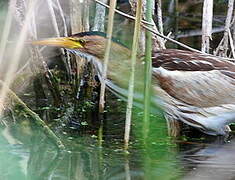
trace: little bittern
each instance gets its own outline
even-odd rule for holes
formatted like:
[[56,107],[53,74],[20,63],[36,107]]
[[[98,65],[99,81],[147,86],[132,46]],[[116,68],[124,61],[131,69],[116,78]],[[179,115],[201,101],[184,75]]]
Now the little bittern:
[[[152,80],[153,96],[152,101],[159,105],[163,108],[168,124],[172,127],[177,126],[177,122],[182,122],[194,127],[208,134],[215,135],[225,135],[229,129],[228,125],[235,121],[235,64],[215,56],[202,54],[194,52],[172,49],[166,49],[153,52],[152,65],[153,65],[152,76]],[[83,32],[70,37],[52,38],[33,42],[33,44],[40,45],[48,45],[66,48],[76,55],[84,57],[93,61],[99,73],[102,71],[102,65],[105,52],[106,39],[104,34],[97,32]],[[107,82],[107,86],[113,91],[119,94],[124,94],[126,88],[128,83],[128,75],[130,71],[130,60],[131,50],[114,40],[112,42],[110,60],[108,67]],[[136,75],[138,82],[135,86],[139,87],[143,81],[143,67],[142,58],[140,54],[137,60]],[[172,135],[176,135],[179,132],[171,132]]]

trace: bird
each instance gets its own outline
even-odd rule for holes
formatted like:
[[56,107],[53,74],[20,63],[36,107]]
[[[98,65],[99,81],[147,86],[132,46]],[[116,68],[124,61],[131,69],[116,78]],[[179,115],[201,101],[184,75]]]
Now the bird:
[[[213,135],[227,135],[230,130],[229,125],[235,121],[235,64],[223,58],[207,54],[184,50],[172,49],[163,49],[152,52],[152,95],[151,100],[154,105],[163,109],[165,117],[167,121],[169,134],[172,136],[178,136],[182,129],[180,124],[186,124],[201,131],[206,134]],[[92,62],[96,68],[99,78],[101,78],[107,39],[105,33],[93,31],[83,32],[66,37],[50,38],[32,41],[32,45],[40,45],[53,46],[63,48],[78,56],[83,57]],[[111,52],[109,60],[107,76],[105,83],[110,90],[117,95],[123,97],[127,95],[131,62],[131,50],[115,38],[112,38],[111,48]],[[137,55],[136,65],[135,98],[138,105],[144,97],[141,91],[144,87],[144,56],[139,51]]]

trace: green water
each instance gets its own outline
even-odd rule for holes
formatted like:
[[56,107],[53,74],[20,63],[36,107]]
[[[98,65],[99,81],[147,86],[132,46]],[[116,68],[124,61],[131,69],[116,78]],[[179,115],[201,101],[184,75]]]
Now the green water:
[[[58,151],[57,147],[53,145],[49,138],[45,136],[43,132],[36,126],[31,126],[27,119],[20,119],[19,122],[12,123],[7,127],[0,128],[0,168],[1,180],[48,179],[134,179],[179,179],[181,176],[181,169],[180,162],[177,156],[178,147],[166,134],[166,126],[164,118],[160,115],[156,116],[152,114],[150,132],[148,138],[144,140],[142,138],[142,111],[135,109],[129,154],[126,154],[123,150],[123,131],[124,117],[122,111],[117,111],[125,107],[124,103],[120,101],[111,105],[104,122],[104,139],[102,148],[98,146],[97,130],[90,128],[82,129],[69,128],[60,124],[53,123],[52,129],[62,140],[66,147],[66,151]],[[9,117],[7,120],[10,121]]]
[[[142,119],[143,112],[135,107],[134,113],[129,154],[126,154],[123,150],[124,119],[125,103],[119,100],[109,102],[109,109],[104,120],[104,139],[102,147],[98,146],[97,132],[98,127],[92,125],[92,117],[88,121],[87,127],[72,127],[58,122],[60,122],[57,118],[49,125],[53,131],[62,140],[66,147],[65,151],[60,151],[42,131],[39,127],[30,124],[28,119],[14,117],[15,123],[9,123],[8,127],[1,126],[0,131],[0,168],[1,180],[41,180],[45,179],[81,180],[85,179],[94,180],[98,179],[101,180],[109,179],[114,180],[145,179],[149,180],[156,179],[164,180],[177,179],[212,179],[230,179],[234,178],[235,162],[234,154],[235,146],[234,138],[227,139],[219,137],[204,136],[198,132],[194,132],[192,138],[182,138],[179,140],[173,140],[167,136],[165,120],[161,114],[151,116],[150,128],[148,136],[144,141],[142,137],[143,128]],[[11,122],[11,117],[5,117],[5,121]]]

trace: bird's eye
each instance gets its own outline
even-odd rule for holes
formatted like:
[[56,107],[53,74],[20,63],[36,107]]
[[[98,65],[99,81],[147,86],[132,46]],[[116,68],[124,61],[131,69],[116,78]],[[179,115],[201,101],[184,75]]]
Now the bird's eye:
[[83,46],[85,45],[85,40],[81,39],[74,39],[75,42],[77,42]]
[[86,44],[85,43],[85,40],[81,39],[79,39],[78,42],[82,45]]
[[80,45],[85,45],[85,40],[81,39],[70,38],[70,40],[71,40],[75,42],[82,44]]

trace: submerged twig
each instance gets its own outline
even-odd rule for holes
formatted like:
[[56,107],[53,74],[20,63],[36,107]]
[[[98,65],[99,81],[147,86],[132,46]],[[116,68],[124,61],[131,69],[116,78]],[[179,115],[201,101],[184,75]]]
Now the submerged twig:
[[4,88],[6,92],[6,100],[5,102],[6,104],[11,103],[11,105],[16,106],[20,106],[21,114],[22,112],[29,116],[34,121],[31,121],[41,128],[43,132],[47,135],[58,148],[62,150],[66,148],[65,147],[61,141],[53,132],[45,123],[37,114],[27,107],[27,106],[13,91],[8,88],[6,84],[4,84],[1,80],[0,82],[0,86],[2,90]]

